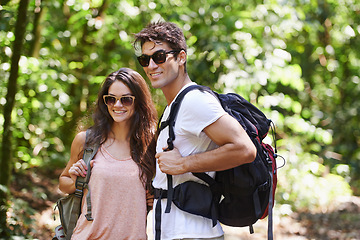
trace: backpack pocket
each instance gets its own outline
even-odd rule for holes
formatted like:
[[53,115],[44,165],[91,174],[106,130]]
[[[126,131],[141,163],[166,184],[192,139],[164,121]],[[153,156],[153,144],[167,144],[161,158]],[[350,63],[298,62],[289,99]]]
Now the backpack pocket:
[[180,209],[186,212],[197,215],[212,219],[217,219],[217,210],[213,195],[211,189],[206,185],[196,182],[192,181],[188,181],[178,185],[174,188],[174,192],[173,203]]
[[[80,201],[79,197],[74,194],[70,194],[66,196],[61,198],[57,201],[61,225],[63,228],[65,234],[68,235],[70,230],[72,232],[73,229],[69,229],[69,228],[72,223],[71,217],[73,210],[80,214],[80,205],[81,199]],[[77,220],[77,219],[78,218],[74,219]]]

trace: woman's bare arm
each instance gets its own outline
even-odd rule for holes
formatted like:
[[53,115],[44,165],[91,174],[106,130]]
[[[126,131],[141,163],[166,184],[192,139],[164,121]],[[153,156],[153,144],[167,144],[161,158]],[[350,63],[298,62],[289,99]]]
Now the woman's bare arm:
[[84,161],[81,159],[79,157],[85,143],[86,136],[86,132],[84,131],[77,134],[74,139],[71,146],[71,155],[69,161],[61,174],[59,178],[59,188],[62,192],[67,193],[71,193],[75,192],[75,184],[77,176],[80,176],[85,177],[87,168]]

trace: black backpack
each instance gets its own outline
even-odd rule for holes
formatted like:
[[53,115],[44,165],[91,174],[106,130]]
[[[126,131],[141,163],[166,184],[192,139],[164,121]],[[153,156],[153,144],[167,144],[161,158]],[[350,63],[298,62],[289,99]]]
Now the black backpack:
[[[192,173],[196,176],[206,182],[210,186],[191,181],[186,182],[172,188],[172,176],[168,174],[168,190],[155,189],[155,199],[167,198],[168,200],[165,213],[170,212],[171,201],[179,208],[184,211],[212,219],[214,227],[218,220],[223,224],[230,226],[239,227],[249,226],[250,233],[254,233],[252,225],[259,219],[262,219],[268,216],[268,238],[272,239],[273,235],[272,228],[272,210],[274,202],[274,196],[277,183],[276,152],[276,144],[274,135],[275,152],[270,145],[262,142],[271,127],[274,127],[271,120],[266,117],[260,110],[243,98],[235,93],[219,94],[206,87],[199,85],[191,85],[185,89],[177,96],[172,105],[168,119],[162,122],[158,129],[158,133],[169,125],[169,137],[167,141],[169,150],[173,149],[173,142],[175,139],[174,129],[176,117],[183,98],[190,91],[196,89],[209,92],[218,98],[225,111],[239,122],[248,134],[257,149],[257,154],[256,158],[252,163],[244,164],[234,168],[223,171],[217,171],[215,180],[205,173]],[[155,239],[160,239],[161,223],[161,204],[159,209],[155,208],[155,227],[156,233]]]

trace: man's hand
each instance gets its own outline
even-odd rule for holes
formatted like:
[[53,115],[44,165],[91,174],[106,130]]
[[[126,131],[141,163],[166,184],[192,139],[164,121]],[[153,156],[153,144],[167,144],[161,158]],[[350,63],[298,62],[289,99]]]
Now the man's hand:
[[160,170],[165,173],[168,174],[173,175],[177,175],[182,174],[187,172],[185,168],[185,163],[184,159],[177,148],[172,149],[174,150],[165,151],[165,152],[158,153],[154,156],[157,158]]

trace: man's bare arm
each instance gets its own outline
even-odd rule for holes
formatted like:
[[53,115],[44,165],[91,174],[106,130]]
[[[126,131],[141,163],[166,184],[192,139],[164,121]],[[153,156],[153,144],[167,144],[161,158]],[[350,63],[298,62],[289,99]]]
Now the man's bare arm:
[[208,137],[217,144],[219,148],[209,151],[183,157],[176,148],[172,151],[162,152],[156,154],[161,171],[168,174],[175,175],[182,174],[188,172],[196,172],[219,171],[235,167],[243,164],[252,162],[256,156],[256,149],[250,138],[242,127],[234,118],[227,114],[225,114],[212,124],[206,127],[204,130]]

